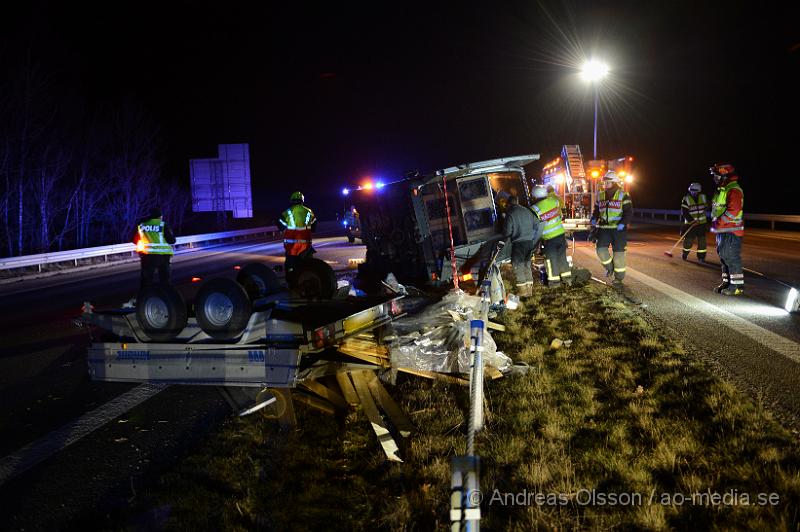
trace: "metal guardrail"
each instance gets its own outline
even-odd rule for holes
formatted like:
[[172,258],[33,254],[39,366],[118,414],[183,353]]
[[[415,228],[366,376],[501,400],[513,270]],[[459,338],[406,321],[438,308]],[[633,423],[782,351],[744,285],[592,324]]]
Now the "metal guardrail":
[[[634,218],[646,220],[661,221],[668,223],[673,222],[680,223],[681,210],[634,208]],[[783,223],[787,223],[800,224],[800,215],[765,214],[751,213],[745,213],[744,218],[746,220],[765,221],[770,222],[770,228],[774,231],[776,222]]]
[[[49,264],[72,262],[77,266],[79,260],[102,257],[107,261],[109,256],[136,252],[133,243],[125,243],[56,252],[5,258],[0,258],[0,270],[10,270],[36,266],[41,273],[43,266]],[[277,226],[270,226],[256,228],[176,237],[175,249],[194,248],[196,244],[250,238],[260,235],[275,235],[278,231]]]

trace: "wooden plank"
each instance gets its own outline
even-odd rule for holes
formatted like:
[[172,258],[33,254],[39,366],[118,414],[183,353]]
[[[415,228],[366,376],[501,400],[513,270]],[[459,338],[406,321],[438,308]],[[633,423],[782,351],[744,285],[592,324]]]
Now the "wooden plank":
[[492,366],[487,365],[485,368],[485,375],[489,377],[491,380],[495,380],[504,377],[503,373],[498,369]]
[[342,409],[348,409],[348,404],[340,394],[324,385],[316,380],[308,380],[298,383],[303,387],[323,398],[327,400],[334,405]]
[[375,365],[388,368],[391,364],[387,349],[383,346],[376,346],[373,344],[365,348],[363,343],[359,343],[351,341],[347,341],[338,346],[338,351],[344,355],[368,362]]
[[469,385],[469,380],[451,375],[434,372],[419,370],[415,370],[408,368],[403,368],[401,367],[397,370],[417,376],[440,381],[452,384],[457,384],[467,386]]
[[489,321],[487,321],[487,328],[503,332],[504,331],[506,331],[506,326],[504,325]]
[[402,409],[389,394],[374,372],[370,372],[367,376],[369,390],[380,406],[390,419],[400,435],[404,438],[409,437],[414,429],[413,424],[406,414]]
[[358,371],[351,373],[351,375],[355,389],[365,413],[388,459],[392,461],[402,462],[397,453],[399,449],[396,443],[382,418],[369,390],[365,373],[371,373],[373,372]]
[[359,399],[348,372],[336,372],[336,378],[345,400],[350,406],[355,407],[359,404]]
[[320,398],[309,395],[305,393],[296,391],[293,395],[294,400],[326,413],[331,414],[336,414],[336,409],[334,405],[328,401]]

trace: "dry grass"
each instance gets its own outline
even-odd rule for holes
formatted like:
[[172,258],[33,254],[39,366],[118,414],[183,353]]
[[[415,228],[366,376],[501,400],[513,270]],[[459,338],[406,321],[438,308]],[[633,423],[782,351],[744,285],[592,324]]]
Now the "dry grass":
[[[798,529],[800,493],[800,454],[793,438],[761,407],[693,361],[676,342],[658,333],[613,294],[599,286],[537,293],[527,301],[524,310],[504,317],[508,332],[494,335],[499,347],[514,358],[531,364],[529,374],[488,383],[489,423],[476,442],[481,458],[484,529],[505,530],[558,529]],[[419,429],[403,449],[404,464],[385,464],[364,416],[358,411],[341,420],[306,410],[300,410],[300,431],[287,437],[278,433],[275,426],[258,419],[230,420],[209,442],[163,477],[138,511],[168,508],[167,528],[297,530],[427,530],[448,527],[450,457],[464,452],[462,427],[467,401],[465,389],[413,378],[403,379],[392,390]],[[775,506],[740,505],[666,504],[665,494],[711,493],[749,495],[776,493],[781,501]],[[496,489],[498,494],[522,492],[565,496],[565,504],[489,504]],[[642,504],[622,505],[580,504],[579,499],[588,490],[601,494],[640,494]],[[571,346],[555,350],[548,347],[554,337],[573,340]]]

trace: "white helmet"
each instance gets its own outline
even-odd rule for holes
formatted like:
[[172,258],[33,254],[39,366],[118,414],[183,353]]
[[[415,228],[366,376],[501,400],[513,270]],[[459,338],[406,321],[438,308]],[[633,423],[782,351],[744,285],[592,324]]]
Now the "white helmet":
[[702,189],[701,184],[697,182],[692,182],[687,190],[691,193],[700,193]]
[[545,199],[548,195],[547,189],[544,186],[539,185],[532,187],[532,197],[537,200]]
[[605,183],[612,183],[621,184],[622,182],[621,178],[617,174],[614,170],[609,170],[605,175],[602,180]]

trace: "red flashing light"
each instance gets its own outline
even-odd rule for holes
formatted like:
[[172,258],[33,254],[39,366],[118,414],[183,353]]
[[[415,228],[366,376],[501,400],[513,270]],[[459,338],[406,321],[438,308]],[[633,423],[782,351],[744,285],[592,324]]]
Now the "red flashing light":
[[192,283],[200,282],[203,279],[199,277],[194,276],[196,277],[192,277],[191,280]]
[[241,266],[239,265],[235,265],[233,268],[233,269],[239,271],[237,270],[241,270]]

